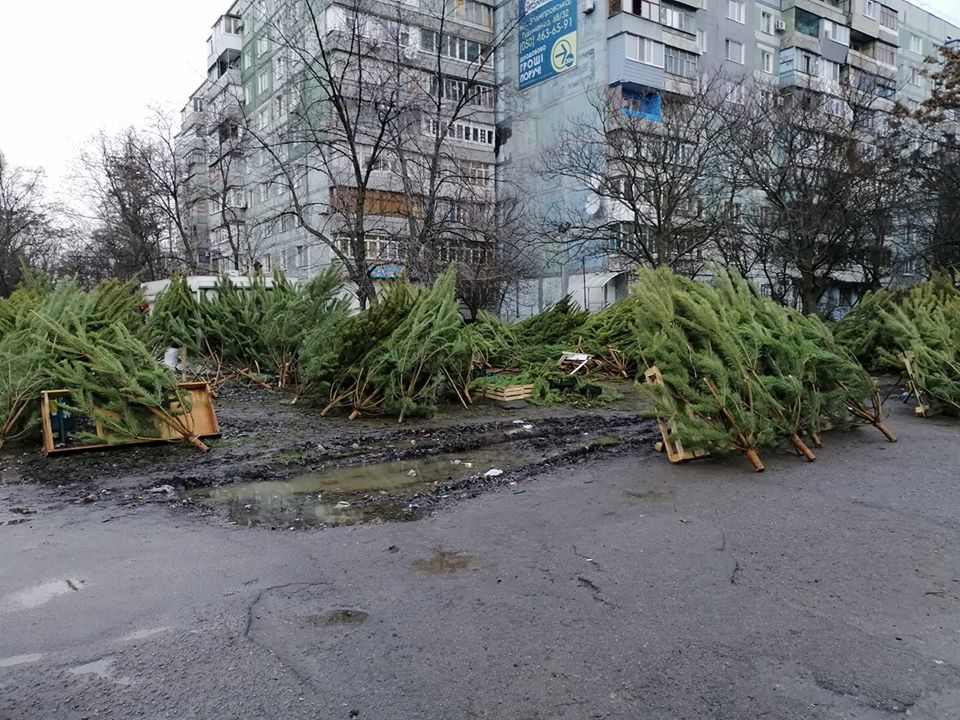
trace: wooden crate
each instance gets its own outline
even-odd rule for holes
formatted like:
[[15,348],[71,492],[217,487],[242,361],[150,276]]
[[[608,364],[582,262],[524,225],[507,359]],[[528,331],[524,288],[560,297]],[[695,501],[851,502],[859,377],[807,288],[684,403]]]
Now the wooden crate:
[[[56,398],[69,396],[71,392],[66,389],[41,391],[41,405],[42,433],[45,454],[52,454],[109,448],[134,444],[180,440],[181,436],[165,423],[157,421],[156,430],[156,437],[124,440],[119,442],[107,442],[109,436],[99,422],[94,422],[93,433],[105,441],[57,447],[51,419],[51,413]],[[182,417],[187,428],[198,438],[211,438],[220,436],[220,430],[212,400],[212,394],[208,383],[204,382],[180,383],[179,390],[189,393],[192,402],[191,411]],[[179,402],[173,400],[169,409],[178,409]]]
[[497,401],[504,401],[523,400],[531,398],[534,386],[533,384],[519,384],[499,387],[495,387],[491,385],[484,386],[480,393],[482,397]]

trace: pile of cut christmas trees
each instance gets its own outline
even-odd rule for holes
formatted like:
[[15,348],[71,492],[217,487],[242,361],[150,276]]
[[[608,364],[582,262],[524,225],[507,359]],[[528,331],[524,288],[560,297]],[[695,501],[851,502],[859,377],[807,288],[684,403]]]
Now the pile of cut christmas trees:
[[867,294],[835,327],[835,337],[870,370],[900,372],[908,378],[908,385],[917,402],[916,414],[926,416],[939,412],[960,416],[960,293],[949,276],[939,275],[928,281],[903,289],[883,289]]
[[636,347],[623,349],[625,358],[639,356],[650,381],[642,387],[655,404],[667,444],[679,442],[680,459],[697,455],[682,447],[713,453],[742,452],[758,472],[764,468],[758,451],[787,443],[808,460],[816,459],[807,442],[819,448],[821,431],[828,428],[848,428],[865,422],[876,426],[890,442],[896,439],[883,423],[880,398],[873,380],[849,351],[835,340],[829,328],[818,317],[804,316],[759,295],[749,283],[733,273],[717,271],[714,286],[683,278],[663,269],[641,272],[625,314]]
[[87,293],[70,280],[54,286],[40,278],[27,278],[8,298],[0,300],[0,445],[38,432],[42,419],[39,399],[43,391],[66,389],[70,392],[57,400],[58,410],[88,419],[98,428],[78,431],[77,438],[87,443],[118,442],[144,439],[181,438],[206,451],[206,445],[194,435],[184,417],[190,412],[190,397],[179,391],[176,375],[155,359],[155,354],[141,338],[143,322],[139,307],[142,301],[137,285],[108,280]]

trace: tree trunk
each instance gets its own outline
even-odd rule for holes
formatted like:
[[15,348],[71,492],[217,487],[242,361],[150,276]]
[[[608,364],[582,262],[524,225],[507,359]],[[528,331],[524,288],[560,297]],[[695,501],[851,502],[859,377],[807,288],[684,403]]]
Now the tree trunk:
[[817,279],[815,275],[812,271],[801,270],[799,281],[799,288],[802,312],[808,315],[817,314],[819,307],[819,302],[822,292],[817,283]]

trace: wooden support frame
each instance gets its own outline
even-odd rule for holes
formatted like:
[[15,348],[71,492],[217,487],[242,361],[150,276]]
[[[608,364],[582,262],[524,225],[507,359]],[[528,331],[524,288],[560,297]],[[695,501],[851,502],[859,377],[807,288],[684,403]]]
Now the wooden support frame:
[[[664,421],[658,414],[657,419],[662,438],[662,447],[671,463],[678,463],[711,455],[707,450],[691,450],[684,448],[683,444],[676,436],[676,425],[672,420]],[[643,372],[646,382],[656,385],[664,385],[662,374],[656,366],[652,366]]]
[[[117,442],[108,442],[107,433],[99,422],[95,422],[95,434],[105,441],[101,443],[93,443],[67,447],[57,447],[51,419],[53,404],[57,398],[71,395],[71,391],[67,389],[41,391],[41,428],[45,455],[119,447],[128,445],[178,441],[185,439],[168,424],[158,420],[156,424],[157,433],[155,437],[130,439]],[[212,393],[208,382],[184,382],[178,385],[178,389],[189,394],[191,399],[191,411],[180,416],[184,425],[194,438],[215,438],[221,435],[219,424],[212,401]],[[169,409],[179,410],[179,400],[173,399]]]

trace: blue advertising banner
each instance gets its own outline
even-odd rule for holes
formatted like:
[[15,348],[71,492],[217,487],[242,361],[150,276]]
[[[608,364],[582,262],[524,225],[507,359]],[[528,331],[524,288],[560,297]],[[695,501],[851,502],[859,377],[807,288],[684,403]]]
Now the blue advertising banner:
[[521,90],[554,77],[577,66],[577,0],[520,0],[521,19],[519,25],[519,86]]

